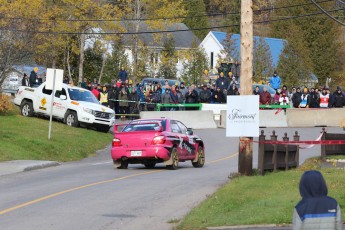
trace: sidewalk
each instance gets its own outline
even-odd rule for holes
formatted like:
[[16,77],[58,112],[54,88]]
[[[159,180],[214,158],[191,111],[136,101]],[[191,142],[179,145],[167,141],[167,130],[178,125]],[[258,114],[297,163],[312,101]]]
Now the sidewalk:
[[60,164],[60,163],[53,161],[24,160],[14,160],[16,161],[12,161],[0,162],[0,176],[16,173],[20,172],[27,171],[44,168],[61,165]]

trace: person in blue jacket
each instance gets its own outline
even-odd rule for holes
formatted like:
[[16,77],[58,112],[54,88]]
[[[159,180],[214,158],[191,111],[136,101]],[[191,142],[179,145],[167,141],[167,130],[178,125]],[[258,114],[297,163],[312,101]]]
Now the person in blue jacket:
[[302,199],[295,207],[293,215],[293,221],[292,230],[306,229],[315,230],[321,229],[338,230],[342,230],[342,221],[341,210],[337,202],[334,198],[327,196],[328,192],[327,186],[325,181],[322,175],[319,171],[313,170],[304,172],[302,176],[300,182],[299,189]]
[[277,73],[275,70],[273,75],[270,79],[269,83],[273,89],[274,88],[276,90],[280,88],[281,83],[281,79]]

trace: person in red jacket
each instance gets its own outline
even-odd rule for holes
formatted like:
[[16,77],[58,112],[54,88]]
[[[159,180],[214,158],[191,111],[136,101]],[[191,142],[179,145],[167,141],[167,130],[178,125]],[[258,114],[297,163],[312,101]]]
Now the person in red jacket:
[[91,92],[92,92],[97,99],[99,99],[99,95],[100,93],[98,89],[97,90],[97,86],[94,86],[94,87]]
[[260,104],[266,105],[270,105],[271,103],[271,95],[268,91],[267,93],[267,89],[265,86],[263,89],[263,92],[260,93]]

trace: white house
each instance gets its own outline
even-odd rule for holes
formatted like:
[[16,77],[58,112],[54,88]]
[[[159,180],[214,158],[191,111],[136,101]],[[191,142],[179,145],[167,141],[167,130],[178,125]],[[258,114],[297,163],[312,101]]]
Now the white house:
[[[204,48],[208,57],[210,64],[209,63],[210,69],[217,71],[216,70],[218,59],[218,55],[221,55],[221,52],[224,48],[223,44],[226,38],[226,32],[214,31],[210,31],[204,39],[199,45]],[[284,45],[284,39],[270,38],[264,37],[265,40],[269,46],[271,51],[273,66],[277,67],[279,61],[279,57],[283,49]],[[231,38],[234,42],[234,45],[237,49],[239,55],[240,53],[240,34],[232,34]],[[259,39],[259,37],[255,36],[254,39]]]
[[[167,36],[167,33],[164,33],[162,38],[158,42],[153,33],[146,33],[148,32],[159,31],[162,29],[150,29],[146,23],[140,21],[139,31],[144,33],[139,33],[138,37],[142,45],[143,43],[150,53],[150,54],[147,58],[147,70],[151,73],[151,77],[156,77],[158,73],[158,66],[160,62],[160,58],[161,52],[163,48],[164,42]],[[176,63],[177,71],[177,79],[181,76],[183,69],[183,65],[184,59],[178,54],[181,52],[192,48],[193,41],[199,46],[200,41],[194,34],[185,24],[181,23],[175,23],[166,27],[165,31],[177,31],[170,33],[175,43],[175,51],[176,49],[178,58]],[[125,48],[125,53],[128,57],[129,62],[132,63],[133,59],[131,44],[132,35],[126,34],[122,36]],[[101,38],[94,37],[87,40],[85,44],[85,48],[93,47],[95,40]],[[109,54],[112,54],[113,49],[111,44],[107,43],[106,46]],[[135,30],[130,26],[123,25],[130,34]],[[141,48],[139,45],[139,49]]]

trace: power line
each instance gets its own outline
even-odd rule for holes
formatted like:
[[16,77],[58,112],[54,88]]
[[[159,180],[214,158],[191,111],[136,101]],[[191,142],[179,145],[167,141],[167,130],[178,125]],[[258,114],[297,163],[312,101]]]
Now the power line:
[[[44,18],[37,18],[39,19],[31,18],[12,17],[4,18],[0,18],[1,19],[18,20],[22,20],[26,19],[31,20],[47,21],[51,21],[84,22],[116,22],[137,21],[144,21],[165,20],[171,20],[195,18],[206,17],[214,17],[218,16],[235,15],[240,15],[240,12],[229,12],[227,13],[202,14],[191,16],[185,16],[167,17],[147,18],[131,19],[127,18],[121,19],[66,19]],[[255,13],[260,13],[264,11],[271,11],[275,10],[286,9],[296,7],[305,6],[313,4],[314,3],[302,3],[304,4],[299,4],[284,6],[279,7],[267,8],[252,11]],[[334,1],[332,0],[324,0],[319,2],[320,3],[324,3]]]
[[310,1],[325,14],[333,20],[344,26],[345,26],[345,23],[337,19],[330,14],[325,10],[317,3],[313,0]]
[[[214,29],[227,28],[240,26],[240,24],[230,24],[232,25],[217,26],[201,28],[191,28],[185,29],[167,30],[150,31],[128,32],[76,32],[63,32],[41,31],[30,31],[32,33],[41,34],[50,34],[71,35],[79,35],[83,34],[90,35],[129,35],[146,34],[167,33],[183,32],[190,31],[210,30]],[[271,22],[282,21],[301,18],[319,15],[325,14],[322,12],[315,12],[313,13],[307,14],[288,17],[276,19],[267,20],[254,22],[256,24],[267,23]],[[29,32],[29,31],[19,30],[3,29],[1,28],[0,30],[4,30],[18,32],[25,32],[25,33]],[[343,9],[336,9],[334,10],[327,11],[330,12],[335,12]]]

